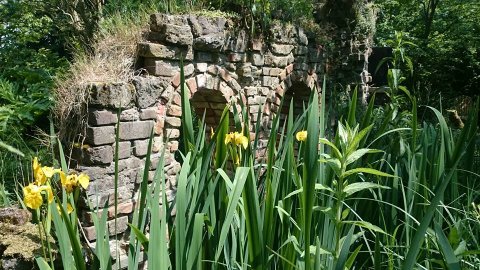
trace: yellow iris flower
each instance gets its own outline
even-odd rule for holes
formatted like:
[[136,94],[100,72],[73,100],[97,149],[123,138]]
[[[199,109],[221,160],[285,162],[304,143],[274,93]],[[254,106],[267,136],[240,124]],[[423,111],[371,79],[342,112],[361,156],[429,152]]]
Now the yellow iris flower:
[[248,138],[241,133],[237,132],[232,132],[228,134],[227,134],[225,138],[225,144],[229,144],[230,143],[234,144],[238,146],[242,146],[245,150],[248,146],[248,142],[249,142]]
[[52,167],[43,166],[42,168],[41,164],[38,161],[38,157],[34,157],[33,162],[33,166],[32,164],[34,174],[35,184],[39,186],[43,185],[46,183],[48,179],[52,178],[54,174],[59,172],[60,170],[59,169],[55,169]]
[[53,200],[53,194],[50,186],[38,186],[32,183],[27,186],[23,188],[24,200],[25,205],[30,208],[33,209],[38,209],[43,203],[42,191],[46,191],[47,193],[48,201],[50,204]]
[[296,137],[297,141],[305,141],[307,138],[307,131],[305,130],[301,130],[303,131],[300,131],[296,133]]
[[75,188],[76,187],[80,185],[82,188],[87,189],[89,184],[90,179],[88,175],[84,174],[83,173],[79,175],[73,174],[67,175],[63,172],[60,172],[60,177],[62,185],[65,189],[67,193],[71,193]]
[[[71,204],[69,203],[67,203],[67,209],[66,209],[68,214],[72,213],[74,209],[73,208]],[[57,209],[61,216],[61,209],[59,204],[57,204]]]

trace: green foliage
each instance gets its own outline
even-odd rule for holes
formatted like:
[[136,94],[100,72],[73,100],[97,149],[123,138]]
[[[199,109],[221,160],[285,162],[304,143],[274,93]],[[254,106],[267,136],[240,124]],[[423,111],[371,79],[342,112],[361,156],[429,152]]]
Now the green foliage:
[[402,31],[418,46],[408,48],[408,53],[412,58],[415,69],[415,75],[409,80],[408,85],[414,85],[415,94],[419,97],[422,103],[438,105],[439,98],[438,93],[447,99],[454,98],[460,94],[472,96],[478,94],[478,89],[480,85],[480,61],[478,49],[479,38],[478,31],[480,27],[480,2],[473,0],[462,1],[452,0],[424,0],[418,1],[402,0],[375,1],[380,10],[377,25],[377,32],[376,36],[378,45],[387,45],[387,41],[395,31]]

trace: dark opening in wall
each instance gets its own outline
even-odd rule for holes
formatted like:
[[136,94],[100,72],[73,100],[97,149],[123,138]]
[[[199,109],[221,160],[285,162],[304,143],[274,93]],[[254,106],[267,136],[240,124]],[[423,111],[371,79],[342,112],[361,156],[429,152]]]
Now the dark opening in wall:
[[388,47],[373,47],[372,52],[368,59],[368,72],[372,75],[372,80],[370,83],[371,86],[377,86],[375,87],[383,86],[387,85],[388,61],[384,62],[379,66],[383,59],[388,57],[392,57],[392,48]]
[[283,107],[281,109],[280,123],[280,127],[282,127],[288,117],[290,104],[293,98],[293,114],[294,120],[300,115],[302,114],[308,105],[309,98],[311,93],[311,89],[308,86],[301,82],[294,82],[289,89],[285,92],[284,99]]
[[[202,120],[203,116],[205,115],[206,132],[210,132],[211,128],[216,129],[220,123],[222,115],[224,109],[227,104],[227,100],[223,95],[221,91],[206,89],[202,89],[194,93],[190,100],[192,106],[195,112],[198,121]],[[230,126],[233,126],[233,116],[231,112],[229,114]]]

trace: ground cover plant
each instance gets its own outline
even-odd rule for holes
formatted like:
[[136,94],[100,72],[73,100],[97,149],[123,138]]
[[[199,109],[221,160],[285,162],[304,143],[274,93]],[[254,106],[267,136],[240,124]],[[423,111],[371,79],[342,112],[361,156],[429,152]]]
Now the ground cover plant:
[[[326,138],[326,116],[324,96],[319,97],[315,88],[303,113],[295,118],[291,104],[287,121],[281,124],[278,116],[274,121],[265,163],[255,162],[256,139],[248,140],[248,108],[242,104],[242,111],[235,111],[234,123],[229,123],[228,106],[213,135],[200,122],[198,130],[194,127],[188,96],[182,82],[182,167],[178,177],[176,198],[172,204],[167,205],[162,160],[158,164],[152,185],[148,183],[148,168],[145,172],[131,225],[128,268],[138,270],[141,251],[147,253],[149,269],[476,269],[480,263],[479,255],[478,176],[469,172],[477,133],[478,101],[464,128],[458,132],[453,132],[438,109],[428,108],[437,120],[433,123],[417,123],[415,98],[411,99],[411,111],[400,113],[398,107],[386,105],[379,125],[374,125],[374,99],[362,113],[357,114],[356,91],[351,99],[348,112],[340,118],[333,137]],[[80,229],[76,220],[76,202],[81,187],[88,185],[88,176],[67,175],[68,171],[62,159],[62,170],[48,167],[40,167],[34,162],[36,182],[24,188],[24,201],[27,207],[35,209],[43,236],[56,238],[63,269],[111,269],[114,258],[110,256],[109,237],[105,232],[107,210],[94,217],[97,239],[95,248],[82,249]],[[36,258],[41,269],[53,269],[55,265],[46,245],[44,257]],[[398,117],[405,117],[407,112],[409,126],[397,127]],[[44,194],[29,200],[33,184]],[[150,167],[148,154],[145,169]],[[176,215],[169,215],[174,207]]]

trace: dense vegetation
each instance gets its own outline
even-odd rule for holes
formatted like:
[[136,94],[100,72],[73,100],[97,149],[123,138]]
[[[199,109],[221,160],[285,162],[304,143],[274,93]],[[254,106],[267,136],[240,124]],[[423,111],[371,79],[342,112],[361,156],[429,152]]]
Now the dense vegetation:
[[[326,38],[337,28],[349,29],[352,36],[375,30],[375,45],[393,47],[393,57],[388,61],[389,103],[375,106],[374,97],[366,108],[357,104],[357,92],[348,93],[346,105],[334,104],[318,109],[319,97],[313,94],[304,113],[294,118],[292,108],[285,124],[275,120],[265,164],[255,164],[255,141],[244,144],[240,118],[229,124],[228,117],[222,118],[213,138],[209,140],[201,121],[193,126],[188,98],[183,95],[182,169],[178,180],[176,218],[170,216],[162,193],[164,182],[160,161],[153,186],[144,179],[131,230],[128,269],[136,269],[141,247],[148,255],[151,269],[444,269],[477,269],[480,264],[480,224],[479,183],[474,162],[478,143],[478,102],[471,104],[471,112],[462,129],[453,128],[442,114],[454,105],[450,100],[459,96],[478,96],[480,84],[480,3],[476,0],[405,0],[359,1],[259,0],[126,1],[56,0],[48,1],[0,0],[0,193],[0,203],[5,205],[16,201],[14,186],[39,185],[40,189],[29,187],[24,206],[33,209],[40,230],[55,237],[63,269],[110,269],[109,239],[105,232],[107,214],[95,218],[97,241],[95,249],[81,249],[76,205],[80,188],[89,185],[85,176],[69,175],[64,160],[55,161],[53,153],[60,146],[55,138],[46,134],[55,134],[54,119],[60,109],[56,93],[67,84],[84,78],[72,77],[72,72],[89,67],[106,45],[127,37],[132,25],[144,25],[151,12],[190,12],[216,9],[242,15],[246,26],[258,33],[264,31],[272,20],[282,19],[300,23],[318,33],[328,48],[334,48],[335,42]],[[54,266],[50,247],[46,245],[38,262],[42,270]],[[378,19],[375,25],[362,15],[367,5],[375,10]],[[48,175],[39,173],[40,164],[31,165],[32,156],[38,156],[42,164],[59,167],[47,169]],[[326,91],[335,93],[336,85],[324,84]],[[247,108],[243,106],[242,119],[248,123]],[[332,116],[337,128],[330,131]],[[128,49],[122,56],[133,57]],[[98,61],[97,66],[105,67],[105,62]],[[147,222],[161,219],[160,224]],[[85,265],[84,253],[90,259]],[[151,232],[146,236],[147,224]]]

